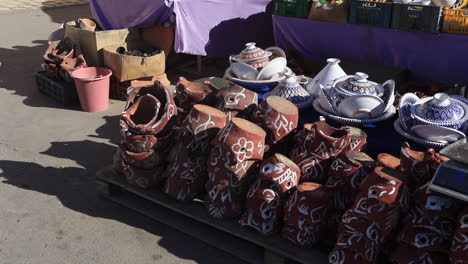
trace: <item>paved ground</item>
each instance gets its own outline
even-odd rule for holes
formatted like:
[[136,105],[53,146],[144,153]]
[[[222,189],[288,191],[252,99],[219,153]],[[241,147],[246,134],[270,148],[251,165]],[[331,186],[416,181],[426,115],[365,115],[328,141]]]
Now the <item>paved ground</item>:
[[0,0],[0,11],[11,10],[16,10],[36,8],[44,8],[61,7],[87,4],[89,0]]
[[[55,9],[27,9],[20,11],[0,12],[0,59],[2,63],[0,73],[0,168],[0,264],[45,263],[51,264],[94,263],[221,263],[242,263],[236,259],[192,238],[167,227],[149,220],[126,209],[99,198],[95,190],[94,176],[97,171],[111,162],[118,136],[117,127],[118,115],[123,107],[123,102],[113,101],[107,111],[100,113],[87,113],[74,109],[63,109],[53,101],[38,92],[34,84],[33,73],[40,68],[41,56],[45,49],[49,33],[58,28],[58,23],[90,15],[86,5]],[[8,2],[21,2],[0,0],[1,4]]]

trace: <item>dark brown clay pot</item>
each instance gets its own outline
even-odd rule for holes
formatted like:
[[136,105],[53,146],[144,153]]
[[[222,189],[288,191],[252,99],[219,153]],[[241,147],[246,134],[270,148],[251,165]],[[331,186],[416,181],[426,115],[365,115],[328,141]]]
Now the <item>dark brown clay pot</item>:
[[328,170],[328,175],[329,179],[327,182],[327,188],[335,188],[339,186],[347,189],[343,191],[352,191],[356,192],[359,188],[359,186],[368,173],[372,171],[375,163],[373,159],[366,154],[361,152],[352,151],[348,151],[337,156],[331,164]]
[[448,218],[436,216],[428,218],[424,216],[424,209],[416,205],[410,209],[408,213],[402,221],[403,225],[417,227],[435,231],[443,237],[447,238],[451,238],[456,228],[456,222]]
[[178,82],[176,86],[176,92],[175,101],[178,106],[188,112],[193,105],[201,102],[209,95],[217,93],[217,89],[208,81],[201,83],[190,82],[185,77],[180,77]]
[[234,160],[233,164],[247,160],[261,160],[263,157],[265,145],[265,139],[266,135],[265,131],[253,123],[244,119],[237,118],[233,118],[231,122],[230,122],[220,131],[212,142],[213,145],[220,144],[226,147],[231,153]]
[[401,163],[400,169],[406,176],[408,180],[408,184],[411,190],[418,188],[428,182],[433,176],[436,170],[440,165],[442,163],[446,161],[447,159],[441,156],[432,149],[422,152],[412,150],[407,142],[404,142],[401,151]]
[[352,222],[353,224],[340,224],[339,234],[334,248],[348,248],[360,252],[366,252],[366,258],[370,261],[376,261],[382,246],[383,240],[384,242],[382,232],[380,225],[374,222],[359,218],[359,220]]
[[388,204],[381,202],[376,199],[368,197],[367,193],[359,193],[356,197],[354,204],[351,208],[352,212],[363,218],[377,222],[383,224],[389,219],[393,219],[398,216],[399,212],[398,208]]
[[396,264],[420,263],[445,264],[450,263],[447,255],[441,253],[431,252],[424,249],[420,249],[416,247],[403,243],[399,243],[396,249],[392,253],[390,257],[391,263]]
[[[380,153],[377,158],[377,166],[382,167],[386,167],[391,169],[400,170],[400,164],[401,162],[399,158],[395,157],[390,154],[384,153]],[[406,179],[406,174],[405,177]]]
[[468,207],[464,206],[466,207],[460,212],[457,224],[457,228],[454,235],[450,251],[450,256],[452,263],[461,264],[468,263]]
[[282,219],[282,210],[284,202],[284,199],[281,194],[281,188],[273,181],[262,179],[258,179],[250,188],[247,194],[245,210],[239,222],[243,226],[247,226],[255,229],[263,235],[268,235],[276,232],[280,230]]
[[283,193],[288,191],[296,187],[299,181],[301,175],[301,171],[299,167],[292,161],[283,155],[278,153],[264,160],[260,166],[259,179],[265,179],[277,183]]
[[216,108],[217,108],[225,112],[228,111],[242,111],[250,107],[253,110],[252,106],[258,106],[258,94],[252,91],[235,84],[231,84],[230,86],[223,88],[218,92],[217,97],[217,101]]
[[230,185],[228,180],[222,180],[218,182],[212,182],[208,180],[205,185],[206,194],[205,197],[205,205],[211,217],[219,219],[230,219],[238,217],[242,212],[244,206],[245,200],[245,191],[238,188],[234,188]]
[[165,170],[163,166],[156,167],[152,169],[140,169],[126,164],[122,159],[120,165],[128,183],[145,189],[159,185],[160,181],[160,173]]
[[297,128],[299,116],[299,112],[297,107],[293,103],[288,100],[278,96],[270,96],[259,105],[255,111],[254,111],[250,120],[264,129],[267,133],[267,144],[275,144]]
[[406,243],[420,249],[423,249],[427,251],[434,252],[448,253],[450,248],[451,242],[448,238],[445,238],[440,234],[431,229],[421,228],[416,226],[410,225],[405,225],[399,235],[398,237],[398,241]]
[[365,151],[367,146],[367,134],[362,130],[358,128],[354,127],[346,126],[344,126],[339,129],[344,129],[348,131],[348,135],[350,136],[350,143],[347,149],[347,151],[356,151],[358,152]]
[[367,249],[363,252],[361,251],[357,251],[350,248],[337,248],[333,249],[329,256],[329,264],[345,264],[350,263],[357,264],[368,264],[375,263],[375,260],[366,258],[366,254],[367,255],[373,256],[373,251],[372,253],[373,248]]
[[295,163],[300,167],[302,174],[299,182],[314,182],[324,184],[327,179],[329,166],[331,165],[332,159],[330,158],[327,159],[314,153],[310,152],[306,150],[305,151],[297,155],[290,156]]
[[123,129],[121,130],[122,140],[121,145],[126,149],[133,152],[145,152],[149,151],[154,147],[157,142],[158,141],[156,136],[152,135],[141,135],[135,134],[130,131],[127,129]]
[[168,164],[164,177],[166,180],[164,192],[170,196],[180,201],[190,201],[205,192],[205,184],[207,180],[206,163],[207,158],[202,156],[194,157],[196,156],[191,156],[188,160],[182,161],[178,161]]
[[152,150],[151,150],[147,152],[139,152],[139,153],[122,150],[121,152],[122,160],[127,164],[137,168],[146,169],[152,169],[156,166],[161,163],[160,159],[162,159]]
[[376,200],[385,204],[396,207],[406,210],[409,208],[409,193],[407,187],[405,183],[402,179],[402,174],[398,171],[387,168],[381,167],[376,167],[373,172],[366,177],[359,187],[361,191],[366,194],[367,198]]
[[316,183],[306,182],[297,186],[296,191],[289,197],[284,206],[284,224],[281,233],[282,236],[290,240],[294,243],[302,247],[309,247],[315,244],[321,240],[324,229],[327,212],[327,203],[328,195],[326,189],[321,185]]
[[425,218],[429,218],[437,216],[446,218],[450,219],[455,222],[458,220],[458,216],[460,207],[458,200],[443,194],[429,190],[427,183],[419,188],[414,192],[414,200],[417,206],[422,209],[424,219]]
[[[177,108],[172,95],[168,88],[161,85],[161,83],[157,80],[153,86],[131,87],[129,92],[126,110],[121,115],[122,120],[121,125],[123,127],[128,126],[135,134],[150,134],[157,135],[165,129],[169,129],[168,125],[173,125],[175,118],[177,115]],[[122,124],[123,121],[126,124]]]

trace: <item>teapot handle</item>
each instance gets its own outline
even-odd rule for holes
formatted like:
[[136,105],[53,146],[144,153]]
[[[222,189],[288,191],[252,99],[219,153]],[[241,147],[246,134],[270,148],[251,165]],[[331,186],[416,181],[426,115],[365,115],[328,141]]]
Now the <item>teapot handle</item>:
[[229,60],[230,64],[231,64],[235,62],[233,59],[234,55],[230,55],[232,56],[229,56]]
[[390,89],[394,90],[395,88],[395,81],[390,79],[390,80],[385,81],[382,85],[382,87],[384,87],[388,85],[393,88]]

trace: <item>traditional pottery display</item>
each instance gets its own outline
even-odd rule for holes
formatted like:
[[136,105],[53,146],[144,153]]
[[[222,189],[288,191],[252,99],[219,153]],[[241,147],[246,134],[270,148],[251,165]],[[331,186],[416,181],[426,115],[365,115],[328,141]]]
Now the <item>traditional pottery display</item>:
[[311,247],[319,242],[326,227],[327,206],[328,194],[326,188],[319,184],[310,182],[305,182],[299,185],[298,184],[296,191],[289,197],[284,206],[284,223],[281,231],[281,235],[301,247]]
[[459,210],[459,203],[451,197],[429,191],[427,184],[418,188],[414,194],[415,203],[403,221],[403,225],[397,239],[401,243],[407,245],[408,249],[405,256],[400,255],[400,250],[396,249],[390,257],[396,263],[401,263],[402,258],[417,260],[422,256],[426,256],[432,259],[434,255],[438,254],[440,259],[446,261],[436,263],[449,263],[449,253],[458,218],[457,214]]
[[114,158],[114,170],[125,175],[129,183],[144,188],[148,188],[156,185],[160,183],[165,166],[165,158],[168,154],[172,146],[173,128],[177,114],[177,109],[171,93],[168,89],[156,81],[153,86],[135,87],[130,88],[126,110],[121,115],[120,125],[121,129],[122,140],[118,150]]
[[336,80],[347,75],[342,69],[339,65],[340,61],[341,60],[334,58],[327,59],[327,64],[312,80],[307,87],[307,91],[314,97],[318,97],[320,95],[320,91],[319,86],[322,85],[326,91],[329,91]]
[[208,179],[208,172],[206,166],[211,149],[210,142],[214,137],[226,124],[226,115],[219,110],[212,107],[200,104],[195,104],[179,129],[178,127],[176,134],[178,139],[176,144],[172,149],[168,159],[170,162],[166,169],[164,177],[166,181],[164,190],[167,194],[180,201],[190,201],[205,192],[205,184]]
[[286,76],[272,91],[265,94],[265,99],[269,96],[279,96],[284,98],[290,101],[296,105],[300,109],[308,107],[312,105],[312,98],[308,92],[304,89],[298,81],[298,77],[293,74],[286,74]]
[[395,81],[389,80],[380,85],[374,82],[367,80],[368,75],[364,73],[358,72],[355,75],[338,78],[328,90],[324,85],[318,84],[319,95],[313,104],[315,109],[322,114],[342,124],[359,125],[375,123],[385,120],[393,116],[396,112],[393,106],[395,99]]
[[249,187],[253,180],[256,161],[262,160],[263,157],[266,133],[260,127],[249,121],[239,118],[234,117],[216,136],[211,142],[212,146],[207,164],[208,176],[208,180],[205,185],[206,194],[205,197],[205,204],[210,215],[215,218],[221,218],[225,219],[238,217],[243,211],[245,200],[245,196]]
[[301,173],[299,168],[295,163],[284,156],[277,153],[269,158],[265,159],[260,166],[259,174],[257,180],[252,185],[247,193],[245,211],[240,220],[240,225],[251,227],[255,229],[265,236],[279,231],[281,227],[283,206],[285,201],[287,192],[298,184]]
[[400,211],[398,209],[402,199],[408,195],[405,183],[400,179],[401,175],[398,171],[381,167],[377,167],[364,181],[360,186],[360,193],[358,194],[353,206],[344,214],[339,227],[339,233],[335,247],[330,256],[330,262],[337,257],[337,255],[344,254],[339,257],[345,261],[341,263],[356,263],[352,260],[361,259],[363,263],[376,263],[376,262],[384,243],[390,239],[393,231],[396,227]]
[[[203,102],[207,104],[213,104],[210,102],[209,98],[215,96],[218,90],[208,79],[202,83],[198,83],[192,82],[183,77],[179,77],[179,80],[176,86],[176,92],[174,100],[178,107],[179,111],[179,120],[183,121],[193,106],[194,105]],[[211,98],[211,101],[215,100]]]
[[458,96],[452,96],[442,93],[438,93],[431,97],[420,99],[414,94],[408,93],[401,98],[399,112],[399,118],[395,125],[395,129],[403,136],[411,140],[424,145],[439,148],[444,147],[453,142],[465,137],[468,126],[468,103],[466,99]]
[[[239,54],[230,57],[230,66],[226,71],[224,77],[225,78],[245,87],[254,90],[260,90],[264,89],[268,90],[274,87],[278,82],[284,78],[284,74],[293,72],[288,68],[286,66],[287,62],[285,53],[280,47],[271,47],[265,50],[259,48],[253,43],[246,43],[246,48]],[[274,53],[274,57],[270,58]]]
[[267,132],[266,143],[271,146],[275,144],[279,144],[280,141],[296,129],[299,121],[299,110],[293,103],[279,96],[269,96],[263,101],[253,113],[250,120],[264,129]]
[[215,107],[220,110],[226,113],[229,120],[236,116],[239,117],[248,119],[257,106],[258,102],[258,94],[250,90],[233,83],[232,83],[218,91],[216,98],[216,102]]

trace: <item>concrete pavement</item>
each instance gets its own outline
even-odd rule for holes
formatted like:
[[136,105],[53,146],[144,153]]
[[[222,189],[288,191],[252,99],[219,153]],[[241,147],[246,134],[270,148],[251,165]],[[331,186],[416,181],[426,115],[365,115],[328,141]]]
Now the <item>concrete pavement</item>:
[[221,263],[242,263],[233,257],[179,232],[98,197],[95,188],[94,177],[97,171],[111,163],[118,136],[118,115],[123,108],[123,102],[112,101],[108,110],[100,113],[86,113],[76,109],[64,109],[47,97],[39,93],[35,86],[33,74],[40,69],[41,57],[46,48],[48,34],[58,28],[60,22],[91,16],[88,5],[53,9],[26,9],[19,11],[0,11],[0,60],[2,64],[0,71],[0,166],[0,264],[45,263],[51,264],[96,263]]
[[0,11],[6,11],[19,10],[35,8],[48,8],[61,7],[87,4],[89,0],[0,0]]

